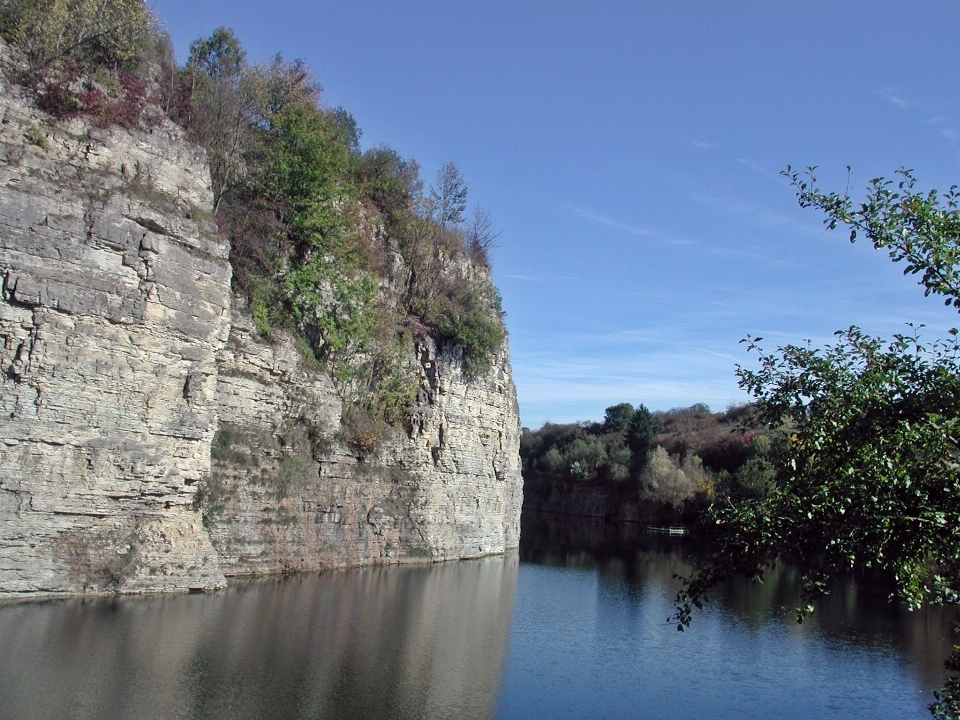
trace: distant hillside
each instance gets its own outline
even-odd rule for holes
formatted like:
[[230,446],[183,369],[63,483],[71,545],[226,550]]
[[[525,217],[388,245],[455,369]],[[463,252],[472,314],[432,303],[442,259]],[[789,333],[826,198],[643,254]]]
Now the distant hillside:
[[641,522],[692,521],[705,504],[717,495],[748,496],[762,495],[773,481],[773,470],[769,459],[779,435],[755,427],[753,406],[743,404],[715,414],[704,404],[656,412],[624,403],[607,408],[604,421],[563,424],[547,423],[535,432],[524,428],[521,440],[525,501],[527,508]]

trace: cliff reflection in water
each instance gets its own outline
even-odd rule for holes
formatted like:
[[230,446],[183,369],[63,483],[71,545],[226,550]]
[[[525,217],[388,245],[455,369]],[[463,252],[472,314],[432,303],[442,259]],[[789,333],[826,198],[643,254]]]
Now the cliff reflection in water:
[[516,555],[422,567],[371,568],[278,579],[234,582],[225,592],[209,595],[133,598],[97,602],[61,601],[0,606],[0,717],[33,720],[52,718],[448,718],[479,719],[491,716],[499,687],[510,624],[518,563]]
[[[600,596],[638,596],[652,590],[668,601],[667,609],[672,611],[672,599],[679,585],[673,574],[689,575],[692,570],[690,559],[697,551],[696,537],[674,538],[647,533],[645,526],[563,515],[523,513],[521,562],[540,565],[595,570],[601,586],[614,591]],[[897,655],[918,672],[920,683],[929,690],[940,686],[947,676],[942,663],[952,650],[953,627],[960,619],[958,608],[934,606],[911,612],[904,604],[888,601],[894,587],[889,577],[876,573],[849,575],[833,586],[830,594],[817,602],[815,611],[796,631],[804,635],[818,635],[844,651],[855,653],[866,651]],[[755,584],[741,578],[726,583],[712,594],[711,612],[755,631],[778,619],[795,624],[787,609],[798,605],[800,588],[798,573],[782,565],[766,575],[763,583]],[[704,632],[710,621],[703,612],[695,615],[689,633]]]

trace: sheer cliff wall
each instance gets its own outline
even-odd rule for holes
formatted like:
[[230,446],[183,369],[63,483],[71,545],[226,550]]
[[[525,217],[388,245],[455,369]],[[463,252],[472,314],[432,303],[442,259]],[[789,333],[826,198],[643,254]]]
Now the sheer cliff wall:
[[210,188],[204,153],[185,143],[178,128],[164,123],[151,132],[99,131],[78,121],[54,126],[17,96],[17,87],[4,87],[0,93],[0,271],[2,282],[0,305],[0,427],[0,589],[6,592],[76,592],[121,589],[132,591],[218,587],[224,582],[215,551],[193,505],[197,486],[210,472],[209,448],[217,426],[216,356],[229,331],[230,270],[227,243],[217,235],[210,213]]
[[421,388],[415,413],[406,427],[393,430],[373,453],[359,456],[337,441],[341,407],[328,377],[315,370],[305,369],[292,338],[280,336],[270,345],[256,335],[250,318],[238,302],[228,344],[220,356],[218,386],[221,428],[216,441],[206,518],[224,570],[232,575],[364,564],[451,559],[495,553],[518,545],[522,486],[519,459],[519,418],[506,350],[498,354],[487,376],[467,382],[453,353],[440,351],[429,337],[416,348],[421,370]]
[[387,436],[375,451],[359,457],[339,437],[341,403],[328,376],[303,361],[292,337],[258,337],[242,304],[231,298],[228,242],[216,233],[206,157],[166,120],[149,130],[98,130],[79,120],[55,125],[20,96],[17,87],[2,85],[0,95],[0,594],[178,591],[221,587],[226,576],[365,564],[451,559],[500,552],[518,544],[522,484],[519,460],[519,420],[505,347],[483,379],[465,380],[455,354],[426,338],[414,351],[422,371],[420,392],[412,421]]

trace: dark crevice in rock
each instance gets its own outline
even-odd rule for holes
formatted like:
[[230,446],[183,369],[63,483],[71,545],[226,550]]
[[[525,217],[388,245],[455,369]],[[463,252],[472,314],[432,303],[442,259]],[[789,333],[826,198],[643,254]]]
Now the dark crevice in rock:
[[171,233],[162,225],[157,221],[151,218],[135,217],[128,217],[129,219],[146,229],[157,234],[172,237],[177,237]]

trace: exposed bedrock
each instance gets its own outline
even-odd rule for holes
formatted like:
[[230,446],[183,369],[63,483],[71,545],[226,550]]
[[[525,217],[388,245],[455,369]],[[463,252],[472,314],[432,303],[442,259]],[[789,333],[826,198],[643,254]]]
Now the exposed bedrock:
[[506,346],[482,379],[466,380],[455,353],[427,338],[413,349],[422,370],[420,396],[411,422],[387,435],[377,450],[359,457],[339,438],[341,403],[328,376],[302,360],[293,338],[279,334],[269,341],[257,335],[241,301],[231,310],[229,243],[216,232],[206,156],[166,120],[150,130],[99,130],[79,120],[54,125],[0,78],[0,572],[0,594],[177,591],[222,587],[225,575],[266,573],[362,564],[451,559],[499,552],[518,545],[522,484],[519,459],[519,420]]
[[430,338],[417,347],[422,370],[420,399],[411,423],[387,436],[378,449],[365,458],[338,441],[341,405],[327,375],[305,368],[292,338],[281,336],[270,345],[255,335],[252,322],[238,301],[229,342],[220,356],[218,386],[221,426],[213,452],[213,470],[205,516],[226,574],[247,574],[363,564],[452,559],[496,553],[518,545],[522,484],[519,461],[519,418],[506,350],[497,357],[491,371],[482,379],[465,381],[454,353],[439,352]]
[[227,243],[217,235],[209,210],[209,178],[204,153],[184,142],[180,130],[164,123],[150,131],[101,131],[77,121],[53,127],[18,97],[16,86],[0,90],[0,370],[0,418],[0,589],[6,593],[171,590],[218,587],[225,583],[218,560],[194,506],[197,485],[210,474],[209,446],[217,428],[216,355],[229,333],[230,272]]

